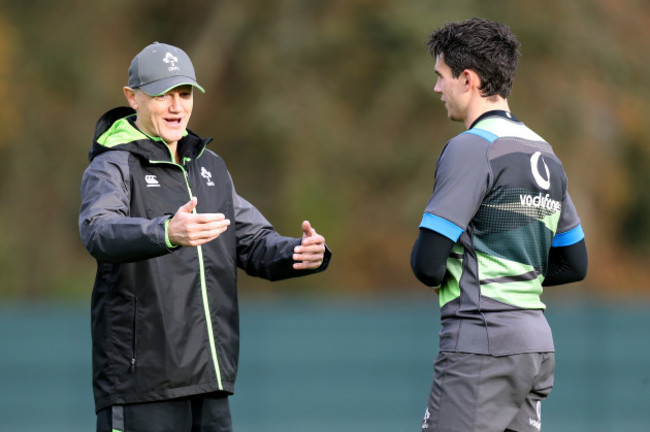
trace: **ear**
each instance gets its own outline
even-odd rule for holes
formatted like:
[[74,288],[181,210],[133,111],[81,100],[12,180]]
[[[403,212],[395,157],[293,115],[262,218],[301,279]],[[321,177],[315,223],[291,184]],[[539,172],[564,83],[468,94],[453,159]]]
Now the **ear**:
[[481,88],[481,80],[477,73],[473,70],[469,69],[465,69],[461,74],[461,76],[464,80],[465,85],[465,89],[468,91],[473,88],[477,90]]
[[136,92],[135,90],[125,86],[123,89],[126,98],[130,106],[135,110],[137,110]]

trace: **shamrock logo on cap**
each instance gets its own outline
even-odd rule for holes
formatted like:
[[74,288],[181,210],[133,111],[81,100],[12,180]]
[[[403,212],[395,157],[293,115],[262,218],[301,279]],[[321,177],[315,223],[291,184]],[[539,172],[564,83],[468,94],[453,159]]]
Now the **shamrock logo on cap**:
[[170,71],[175,70],[179,70],[179,68],[175,66],[175,63],[178,62],[178,58],[168,51],[163,59],[163,62],[170,64],[171,62],[171,66],[169,68]]

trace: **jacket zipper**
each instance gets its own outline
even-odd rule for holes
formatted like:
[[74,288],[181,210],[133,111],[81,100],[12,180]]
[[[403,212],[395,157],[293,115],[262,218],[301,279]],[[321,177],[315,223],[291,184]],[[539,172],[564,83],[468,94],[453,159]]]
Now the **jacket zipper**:
[[[220,367],[213,328],[212,319],[209,308],[208,295],[206,283],[204,261],[202,248],[199,244],[196,248],[198,256],[201,294],[204,311],[204,315],[207,329],[210,352],[219,390],[223,390]],[[150,163],[157,164],[165,164],[177,167],[182,171],[190,199],[193,197],[192,187],[189,180],[189,169],[186,169],[184,165],[181,165],[174,162],[162,161],[150,161]],[[135,366],[135,353],[132,362],[132,370]],[[196,209],[193,209],[193,213],[196,213]]]

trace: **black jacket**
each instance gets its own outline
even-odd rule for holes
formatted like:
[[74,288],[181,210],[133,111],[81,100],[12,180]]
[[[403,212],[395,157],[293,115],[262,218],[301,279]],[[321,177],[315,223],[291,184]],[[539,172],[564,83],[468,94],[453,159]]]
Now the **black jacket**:
[[[331,255],[328,249],[323,265],[315,271],[297,271],[292,268],[293,249],[301,240],[280,236],[257,209],[237,194],[223,160],[205,147],[211,140],[201,138],[190,131],[177,145],[182,164],[173,163],[167,144],[148,138],[134,126],[134,111],[129,108],[115,108],[99,119],[89,157],[91,161],[82,178],[79,226],[82,242],[98,263],[92,299],[93,381],[96,410],[115,404],[161,400],[215,391],[233,392],[238,360],[239,326],[236,280],[238,266],[251,275],[274,280],[313,273],[326,269]],[[166,223],[180,207],[193,197],[199,198],[196,211],[202,213],[223,213],[231,222],[230,227],[215,240],[198,247],[173,247],[166,238]]]

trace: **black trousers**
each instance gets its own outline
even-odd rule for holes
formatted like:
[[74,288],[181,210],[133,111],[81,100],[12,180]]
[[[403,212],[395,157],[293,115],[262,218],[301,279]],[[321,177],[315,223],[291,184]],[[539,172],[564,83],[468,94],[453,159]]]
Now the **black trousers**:
[[145,403],[117,405],[104,409],[97,413],[97,432],[232,432],[232,424],[228,399],[228,395],[224,393],[210,393],[190,397]]

